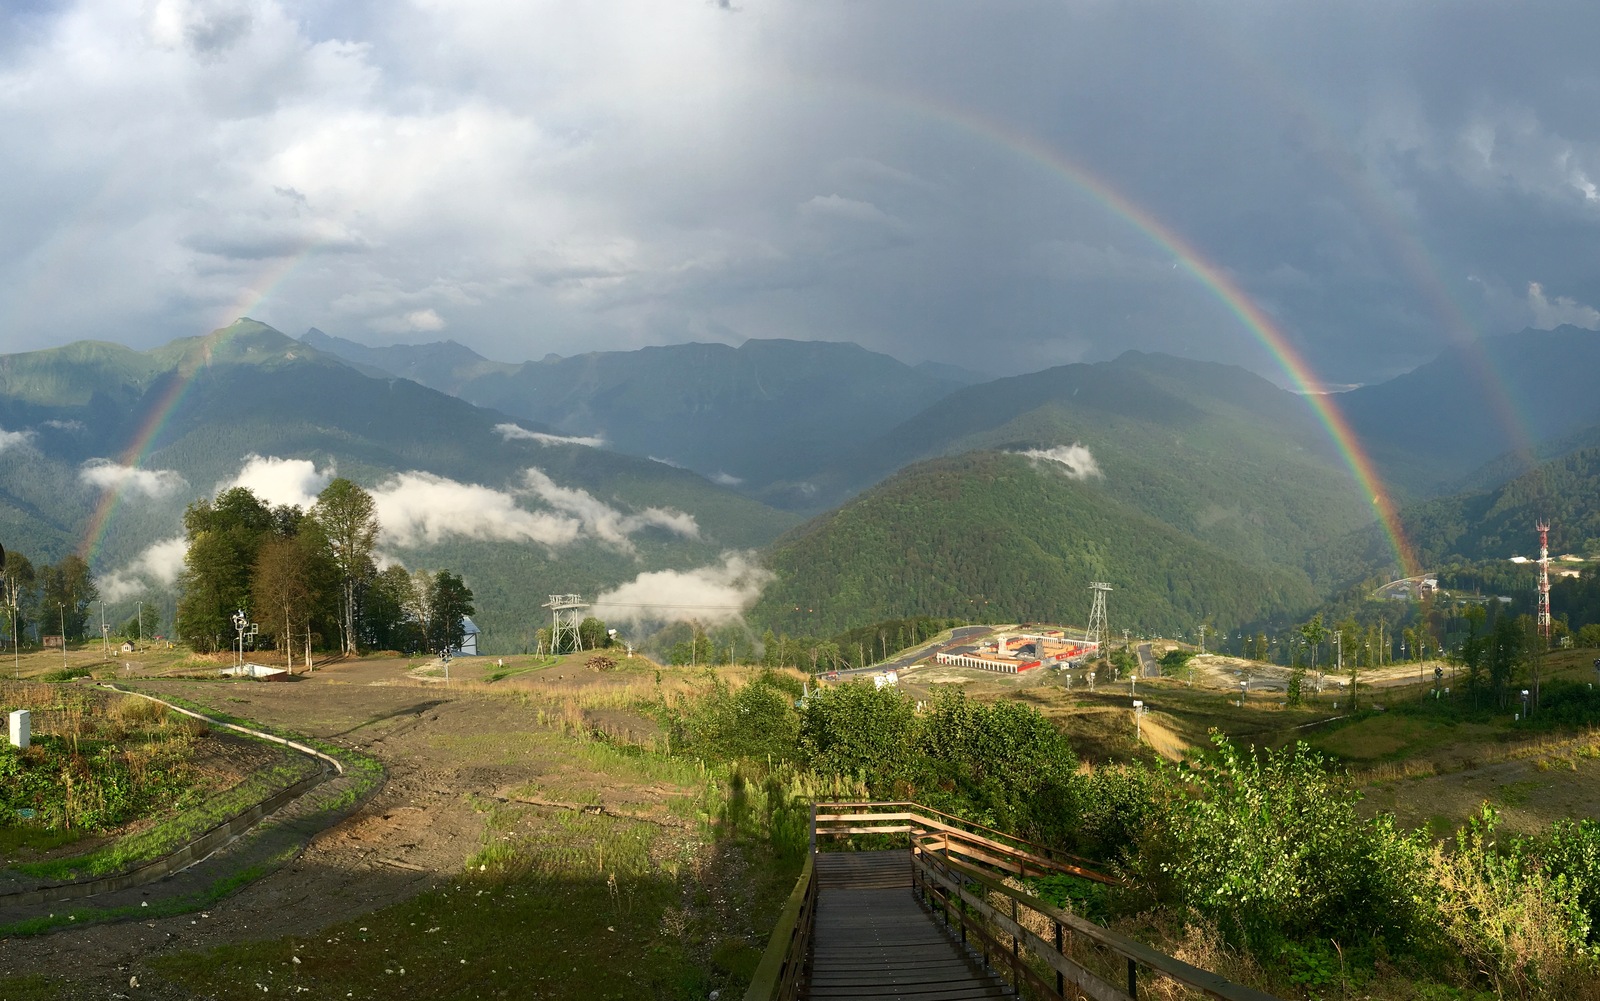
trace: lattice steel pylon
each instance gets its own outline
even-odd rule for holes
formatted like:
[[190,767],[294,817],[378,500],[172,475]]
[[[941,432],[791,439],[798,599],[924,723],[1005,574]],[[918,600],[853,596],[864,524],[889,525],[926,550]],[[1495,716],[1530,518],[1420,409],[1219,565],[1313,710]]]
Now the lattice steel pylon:
[[1540,539],[1537,620],[1538,631],[1548,646],[1551,634],[1551,621],[1548,536],[1549,523],[1541,520],[1536,526]]
[[549,595],[549,600],[543,607],[552,609],[551,654],[564,652],[563,637],[570,637],[570,646],[565,648],[566,652],[574,652],[583,648],[579,628],[583,611],[589,607],[578,594]]
[[1099,644],[1108,627],[1107,623],[1106,594],[1114,589],[1106,582],[1092,582],[1090,586],[1093,593],[1093,602],[1085,638],[1087,643]]

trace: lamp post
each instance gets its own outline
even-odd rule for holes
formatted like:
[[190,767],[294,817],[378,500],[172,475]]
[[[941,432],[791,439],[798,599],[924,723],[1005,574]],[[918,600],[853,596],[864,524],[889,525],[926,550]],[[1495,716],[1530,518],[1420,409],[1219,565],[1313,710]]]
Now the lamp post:
[[61,630],[61,637],[60,635],[63,663],[64,670],[67,664],[66,649],[66,641],[64,617],[64,603],[58,602],[58,609],[60,614]]
[[1520,693],[1522,706],[1522,720],[1528,720],[1528,712],[1530,693],[1529,689],[1522,689]]
[[137,603],[136,620],[137,618],[138,642],[139,646],[142,650],[142,608],[143,602],[141,601]]
[[1136,743],[1142,739],[1141,718],[1145,711],[1143,701],[1135,699],[1133,702],[1133,709],[1135,717],[1136,729]]

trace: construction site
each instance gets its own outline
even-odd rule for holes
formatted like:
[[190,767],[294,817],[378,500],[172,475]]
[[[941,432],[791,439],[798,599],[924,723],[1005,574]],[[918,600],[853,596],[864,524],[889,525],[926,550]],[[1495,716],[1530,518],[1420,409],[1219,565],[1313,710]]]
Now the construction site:
[[1066,668],[1099,655],[1102,636],[1107,630],[1106,595],[1113,589],[1108,583],[1095,582],[1090,585],[1093,596],[1088,628],[1082,638],[1069,638],[1064,629],[1048,628],[1035,631],[1004,632],[971,646],[958,647],[936,653],[934,663],[1008,674],[1018,674],[1041,667]]

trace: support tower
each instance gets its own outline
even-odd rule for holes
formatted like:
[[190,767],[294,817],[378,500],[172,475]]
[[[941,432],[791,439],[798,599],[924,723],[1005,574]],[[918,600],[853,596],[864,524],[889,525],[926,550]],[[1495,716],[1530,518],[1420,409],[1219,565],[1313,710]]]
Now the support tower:
[[1541,520],[1536,526],[1540,539],[1537,617],[1538,630],[1548,647],[1551,634],[1551,621],[1548,538],[1549,523]]
[[579,626],[582,619],[582,612],[589,607],[578,594],[549,595],[549,600],[543,607],[552,609],[551,653],[574,652],[582,648]]
[[1093,593],[1092,607],[1085,639],[1087,643],[1095,644],[1097,648],[1107,630],[1106,594],[1114,589],[1106,582],[1092,582],[1090,586]]

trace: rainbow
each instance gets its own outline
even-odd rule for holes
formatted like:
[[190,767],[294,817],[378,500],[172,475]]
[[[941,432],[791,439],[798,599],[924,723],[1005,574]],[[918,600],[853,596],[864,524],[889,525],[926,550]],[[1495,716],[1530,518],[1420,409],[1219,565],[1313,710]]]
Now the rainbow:
[[[1415,555],[1405,536],[1392,496],[1383,483],[1368,452],[1320,380],[1287,335],[1218,264],[1209,261],[1181,235],[1105,181],[1058,150],[1029,135],[964,111],[852,81],[852,89],[941,123],[953,125],[1030,160],[1068,181],[1165,251],[1241,322],[1247,331],[1268,351],[1284,374],[1311,407],[1372,506],[1379,526],[1405,575],[1420,573]],[[838,92],[834,82],[806,80],[811,87]]]
[[[195,349],[182,358],[169,383],[147,410],[117,461],[123,466],[138,467],[147,459],[152,446],[180,406],[200,371],[206,366],[215,350],[233,336],[240,320],[259,307],[317,248],[313,244],[294,254],[278,259],[221,312],[222,321]],[[89,521],[77,552],[92,566],[101,550],[108,530],[120,505],[123,490],[109,487],[102,495]]]

